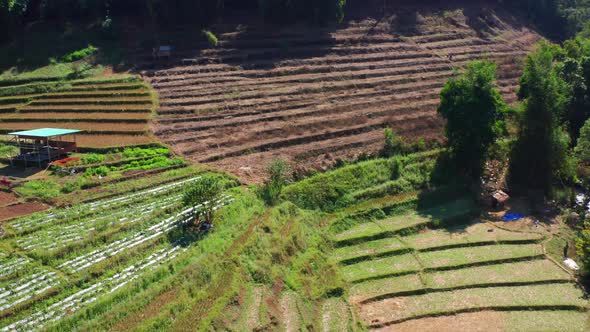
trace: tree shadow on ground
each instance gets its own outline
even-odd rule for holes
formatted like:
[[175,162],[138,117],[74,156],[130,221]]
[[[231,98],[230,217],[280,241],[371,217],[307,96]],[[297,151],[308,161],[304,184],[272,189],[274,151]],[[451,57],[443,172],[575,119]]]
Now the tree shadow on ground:
[[[8,44],[0,46],[0,73],[12,69],[19,73],[31,71],[60,61],[66,55],[92,45],[100,50],[99,54],[89,60],[92,64],[110,66],[116,71],[125,71],[131,69],[125,37],[122,30],[115,33],[105,33],[97,24],[85,25],[81,23],[71,24],[66,24],[54,22],[35,22],[26,27],[24,32],[20,34]],[[120,26],[115,29],[125,29]]]
[[[394,36],[412,36],[421,34],[425,18],[433,15],[445,18],[451,26],[455,24],[460,27],[464,24],[483,36],[489,33],[489,28],[502,23],[510,24],[515,30],[521,28],[526,20],[516,14],[511,13],[493,1],[485,1],[481,4],[462,0],[446,2],[428,1],[417,4],[413,1],[370,0],[366,1],[348,1],[345,22],[315,25],[305,21],[298,24],[281,25],[264,22],[255,10],[238,10],[226,13],[207,28],[220,38],[221,44],[215,48],[211,46],[202,32],[202,27],[188,24],[160,27],[148,20],[138,21],[120,18],[110,33],[105,33],[99,24],[37,22],[32,24],[10,44],[0,47],[0,72],[15,67],[18,72],[29,71],[49,64],[51,59],[58,59],[71,52],[82,49],[91,44],[101,50],[94,63],[112,67],[116,72],[145,69],[164,69],[182,65],[200,65],[212,63],[219,63],[257,69],[274,69],[287,60],[294,61],[340,52],[335,46],[339,45],[334,36],[334,32],[354,26],[359,22],[374,22],[364,32],[366,36],[378,33],[388,33]],[[159,60],[153,59],[153,49],[161,45],[169,45],[174,47],[173,57]],[[459,9],[466,18],[464,22],[453,21],[452,15],[444,16]],[[360,46],[365,45],[361,39],[354,42]],[[496,14],[501,18],[500,22],[495,18]]]
[[464,233],[466,228],[476,223],[481,213],[481,211],[470,184],[469,180],[458,173],[452,165],[446,153],[441,151],[435,162],[435,167],[431,174],[430,188],[427,188],[419,193],[416,211],[421,216],[433,220],[433,224],[429,227],[446,230],[450,233]]
[[[219,40],[219,44],[215,46],[211,45],[199,27],[187,26],[155,31],[150,38],[144,39],[137,53],[137,62],[141,63],[140,67],[147,69],[166,69],[181,65],[192,65],[223,64],[237,66],[246,69],[269,69],[276,68],[282,61],[320,57],[334,51],[334,47],[337,43],[331,33],[347,25],[334,23],[321,25],[311,24],[306,22],[282,25],[266,22],[258,17],[255,11],[237,11],[229,13],[218,19],[218,23],[214,23],[207,27]],[[171,45],[174,50],[171,58],[153,59],[152,49],[161,45]]]
[[[465,28],[473,30],[479,37],[486,38],[494,34],[493,29],[507,27],[518,30],[524,27],[532,27],[525,13],[511,10],[505,5],[500,4],[492,0],[474,2],[465,0],[435,1],[420,1],[402,0],[398,1],[382,0],[357,1],[351,0],[346,17],[373,17],[376,21],[375,26],[382,24],[388,26],[391,34],[409,37],[420,35],[424,33],[423,29],[426,24],[436,24],[443,23],[449,27],[454,27],[458,29]],[[439,22],[432,22],[433,17],[438,18]]]
[[187,247],[198,241],[202,240],[208,236],[211,230],[211,229],[203,230],[205,229],[195,225],[190,225],[186,223],[182,223],[178,222],[173,230],[167,234],[167,240],[172,244],[183,247]]

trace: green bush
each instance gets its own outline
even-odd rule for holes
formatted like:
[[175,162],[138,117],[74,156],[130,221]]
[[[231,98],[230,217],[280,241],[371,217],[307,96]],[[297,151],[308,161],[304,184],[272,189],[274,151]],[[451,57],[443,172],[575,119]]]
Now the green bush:
[[387,182],[394,178],[393,173],[395,169],[392,164],[399,162],[404,166],[401,172],[400,178],[410,177],[404,181],[409,181],[410,185],[422,186],[430,178],[423,176],[425,172],[429,172],[434,166],[434,162],[418,166],[406,166],[439,156],[440,151],[435,150],[391,159],[379,159],[362,162],[311,177],[286,187],[283,192],[283,197],[304,208],[331,211],[355,202],[354,196],[349,195]]
[[196,224],[202,217],[206,223],[212,223],[215,216],[215,208],[222,196],[224,190],[224,186],[222,182],[218,177],[210,176],[203,176],[200,180],[191,184],[184,194],[183,201],[185,207],[191,207],[201,206],[201,210],[193,209],[192,213],[192,219]]
[[397,157],[396,157],[391,160],[391,179],[393,180],[398,179],[401,175],[403,164],[401,158]]
[[210,31],[206,30],[202,30],[203,35],[204,35],[208,42],[211,47],[216,47],[218,44],[218,38]]
[[0,156],[11,156],[17,154],[18,154],[18,148],[12,145],[9,145],[0,143]]
[[382,157],[391,157],[397,155],[404,154],[408,152],[408,147],[401,136],[400,136],[391,129],[387,127],[384,131],[385,139],[385,143],[384,147],[382,151]]
[[104,166],[93,167],[87,168],[84,173],[84,176],[90,177],[91,176],[99,176],[103,177],[107,176],[110,172],[111,171],[108,167],[103,165]]
[[80,160],[82,164],[97,164],[103,162],[106,158],[105,154],[90,153],[82,156]]
[[259,196],[269,205],[275,205],[279,202],[279,197],[285,185],[287,185],[291,178],[291,171],[290,167],[286,161],[279,159],[274,160],[268,165],[267,170],[269,177],[265,182],[264,186],[260,190]]
[[97,48],[89,44],[86,48],[70,53],[62,57],[62,61],[67,62],[73,62],[84,59],[96,53],[98,50]]
[[62,82],[44,82],[42,83],[34,83],[11,86],[4,87],[0,87],[0,97],[7,96],[13,96],[44,93],[53,92],[57,92],[69,90],[72,88],[71,84]]

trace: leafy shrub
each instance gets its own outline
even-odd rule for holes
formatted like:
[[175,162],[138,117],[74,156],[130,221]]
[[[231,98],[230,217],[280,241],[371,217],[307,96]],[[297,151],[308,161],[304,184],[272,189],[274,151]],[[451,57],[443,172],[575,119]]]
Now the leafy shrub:
[[190,186],[184,194],[183,199],[184,205],[187,207],[194,207],[202,204],[202,209],[198,210],[193,210],[192,217],[193,221],[197,222],[202,215],[206,223],[213,223],[215,208],[219,200],[224,189],[223,183],[218,177],[208,176],[203,176],[200,180],[193,183]]
[[62,60],[65,62],[73,62],[84,59],[96,53],[98,49],[91,45],[87,45],[89,46],[85,48],[77,51],[75,51],[64,56],[63,56]]
[[[362,162],[311,177],[284,188],[283,196],[302,208],[330,211],[349,205],[355,201],[355,195],[349,195],[390,181],[394,177],[392,173],[394,160],[399,158],[402,165],[411,165],[438,156],[441,151],[436,150],[392,159],[379,159]],[[400,177],[411,185],[416,184],[422,187],[431,177],[423,177],[424,173],[429,173],[434,166],[434,161],[420,166],[406,167],[402,169]]]
[[82,164],[97,164],[103,162],[106,158],[105,154],[90,153],[82,156],[80,160]]
[[12,145],[9,145],[0,143],[0,154],[1,156],[14,155],[18,153],[18,148]]
[[67,194],[75,191],[80,188],[79,187],[76,182],[68,182],[64,184],[61,189],[61,192]]
[[216,47],[218,44],[218,38],[210,31],[206,30],[202,30],[203,35],[204,35],[208,42],[211,47]]
[[72,88],[71,84],[63,82],[43,82],[41,83],[35,83],[23,84],[14,86],[0,87],[0,96],[11,96],[33,94],[38,94],[43,93],[64,91],[69,90]]
[[385,140],[385,144],[382,153],[382,157],[391,157],[393,156],[407,153],[408,148],[402,137],[395,133],[391,128],[387,128],[384,130]]
[[287,162],[280,159],[273,160],[268,166],[267,171],[269,178],[265,182],[264,186],[261,188],[260,195],[263,200],[269,205],[275,205],[278,201],[283,188],[290,181],[291,175],[291,170]]
[[401,175],[401,173],[403,165],[401,158],[396,157],[391,160],[391,179],[393,180],[399,178]]
[[99,176],[103,177],[107,176],[110,172],[111,171],[108,167],[103,165],[104,166],[93,167],[87,168],[84,173],[84,176]]
[[47,180],[36,180],[32,181],[29,181],[25,183],[16,190],[26,197],[34,197],[44,199],[50,199],[59,196],[60,192],[59,186],[56,182]]
[[66,77],[69,79],[78,79],[90,76],[92,75],[93,66],[87,63],[76,63],[72,64],[72,72]]

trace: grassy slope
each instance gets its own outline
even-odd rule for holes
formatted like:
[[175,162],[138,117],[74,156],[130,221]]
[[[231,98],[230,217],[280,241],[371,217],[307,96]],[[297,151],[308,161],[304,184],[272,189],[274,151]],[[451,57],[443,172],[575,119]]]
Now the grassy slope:
[[[360,316],[368,323],[374,315],[388,318],[372,324],[376,325],[428,315],[496,306],[515,306],[514,310],[532,306],[546,309],[556,305],[565,308],[582,308],[588,304],[579,298],[581,293],[570,284],[570,276],[545,259],[528,260],[534,256],[542,258],[539,234],[502,231],[489,232],[490,226],[483,224],[447,225],[436,221],[475,211],[473,203],[447,194],[443,187],[439,194],[415,194],[415,187],[411,186],[399,196],[376,197],[353,206],[347,203],[333,213],[305,210],[288,202],[269,209],[247,189],[232,192],[238,202],[222,212],[218,226],[207,237],[193,243],[188,251],[168,265],[160,267],[111,295],[99,298],[96,302],[53,326],[50,330],[66,330],[74,327],[84,330],[225,330],[245,327],[274,330],[289,326],[297,329],[354,330],[359,328],[356,315],[348,303],[364,303],[360,308]],[[326,174],[307,180],[305,187],[299,182],[286,189],[285,197],[295,197],[295,203],[306,205],[298,199],[302,193],[319,192],[325,188]],[[356,183],[364,183],[363,191],[380,185],[368,179],[380,171],[374,165],[387,166],[387,160],[365,162],[372,172],[355,171],[350,174],[347,168],[334,171],[346,179],[353,174],[366,178],[355,179]],[[504,321],[516,327],[532,325],[514,311],[505,314]],[[328,201],[335,203],[356,190],[345,180],[344,189]],[[554,325],[559,326],[563,320],[579,313],[565,311],[549,313],[556,316]],[[383,304],[392,301],[403,301],[405,310],[383,310]],[[527,261],[488,265],[492,259],[512,260],[527,256]],[[352,243],[342,242],[334,249],[330,240],[339,236],[355,239]],[[500,286],[507,283],[518,283],[511,287],[479,288],[480,283]],[[137,186],[145,186],[151,179],[137,179]],[[332,211],[339,205],[329,203],[320,205]],[[127,191],[133,187],[117,187],[114,183],[113,191]],[[422,224],[438,228],[430,230],[415,227]],[[547,291],[561,296],[547,297]],[[375,233],[383,238],[374,239]]]

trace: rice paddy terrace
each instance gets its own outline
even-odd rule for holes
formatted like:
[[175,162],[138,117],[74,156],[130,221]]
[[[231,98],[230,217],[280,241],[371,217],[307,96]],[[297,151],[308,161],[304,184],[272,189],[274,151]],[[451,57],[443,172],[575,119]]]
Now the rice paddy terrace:
[[58,83],[38,81],[30,82],[20,85],[0,86],[0,98],[0,132],[5,133],[22,130],[46,127],[55,127],[77,129],[85,131],[78,138],[79,146],[102,147],[132,145],[152,142],[148,130],[148,125],[154,109],[154,104],[149,88],[137,77],[127,76],[109,78],[67,81]]
[[[515,102],[518,77],[521,73],[521,60],[541,37],[521,24],[506,11],[467,4],[464,10],[444,9],[409,13],[386,9],[387,15],[363,15],[352,10],[348,21],[335,28],[307,28],[298,26],[283,28],[221,24],[212,28],[221,40],[215,49],[201,44],[179,45],[174,57],[164,69],[153,63],[142,73],[159,94],[160,106],[154,131],[157,137],[194,161],[210,164],[237,175],[245,181],[257,182],[270,159],[278,156],[288,159],[303,169],[328,167],[340,158],[353,158],[362,153],[374,153],[382,144],[383,128],[390,127],[409,139],[442,140],[442,121],[436,114],[440,90],[446,80],[469,61],[476,59],[490,59],[498,64],[498,86],[509,104]],[[395,24],[401,17],[416,15],[416,21],[411,24]]]
[[[371,220],[362,219],[355,225],[348,227],[336,227],[333,236],[335,248],[331,259],[340,265],[344,278],[351,284],[347,300],[356,310],[361,320],[372,330],[385,331],[454,331],[458,330],[481,331],[585,331],[588,327],[588,301],[570,273],[545,254],[544,243],[547,239],[540,229],[515,232],[502,227],[501,223],[487,222],[465,223],[473,215],[474,203],[461,197],[416,210],[412,209]],[[387,210],[397,211],[390,205]],[[406,199],[401,205],[408,204]]]

